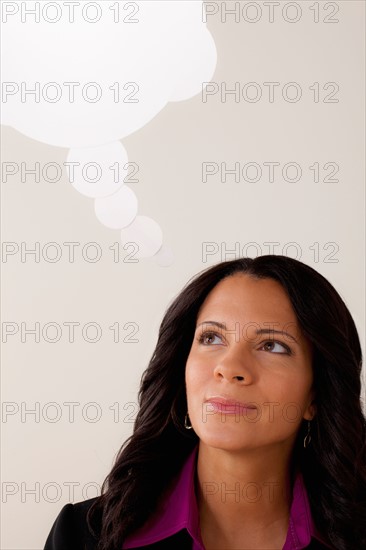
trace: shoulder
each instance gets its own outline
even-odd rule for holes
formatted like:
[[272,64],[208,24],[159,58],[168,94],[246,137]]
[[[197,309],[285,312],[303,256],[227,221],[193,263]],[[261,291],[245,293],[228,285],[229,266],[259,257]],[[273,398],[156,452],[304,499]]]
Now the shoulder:
[[[44,550],[96,550],[98,540],[93,536],[88,527],[86,519],[87,513],[91,506],[99,497],[95,497],[87,500],[75,503],[69,503],[63,506],[52,526],[45,544]],[[99,533],[101,524],[99,517],[93,526],[97,534]]]

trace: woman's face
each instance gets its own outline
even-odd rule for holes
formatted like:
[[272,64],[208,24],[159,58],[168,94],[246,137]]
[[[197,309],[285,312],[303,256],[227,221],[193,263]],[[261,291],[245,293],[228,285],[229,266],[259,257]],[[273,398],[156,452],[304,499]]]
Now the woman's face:
[[[199,311],[194,337],[186,365],[185,375],[188,411],[191,423],[200,440],[208,445],[232,450],[251,449],[279,444],[292,446],[301,423],[305,419],[311,420],[315,413],[312,389],[313,378],[311,345],[302,334],[290,301],[281,285],[273,279],[256,279],[244,274],[235,274],[220,281],[206,298]],[[233,400],[236,404],[218,405],[206,401],[215,397]],[[241,408],[241,403],[251,404],[255,409]]]

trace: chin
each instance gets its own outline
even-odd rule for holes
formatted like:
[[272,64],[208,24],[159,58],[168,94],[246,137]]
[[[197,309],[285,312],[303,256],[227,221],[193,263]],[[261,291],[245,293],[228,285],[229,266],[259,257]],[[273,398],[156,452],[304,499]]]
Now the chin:
[[199,430],[195,431],[200,440],[201,443],[210,447],[219,448],[223,450],[234,451],[244,450],[246,448],[252,448],[253,441],[252,437],[244,437],[243,432],[239,433],[240,427],[234,425],[233,429],[228,429],[223,423],[219,428],[215,428],[207,426],[203,427],[201,425]]

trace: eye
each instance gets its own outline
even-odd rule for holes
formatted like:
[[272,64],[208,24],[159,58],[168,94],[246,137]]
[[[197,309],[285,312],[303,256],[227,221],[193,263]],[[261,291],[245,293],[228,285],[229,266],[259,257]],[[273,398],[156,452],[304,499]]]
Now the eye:
[[209,343],[205,343],[208,341],[205,339],[210,338],[218,337],[221,338],[216,332],[212,331],[205,331],[207,332],[203,332],[197,339],[198,343],[202,344],[203,345],[210,345]]
[[[275,353],[282,354],[286,354],[290,355],[291,354],[291,350],[287,345],[275,340],[265,341],[261,349],[266,348],[265,351],[271,351]],[[277,345],[277,351],[275,351],[276,347]],[[281,347],[283,351],[279,350]]]

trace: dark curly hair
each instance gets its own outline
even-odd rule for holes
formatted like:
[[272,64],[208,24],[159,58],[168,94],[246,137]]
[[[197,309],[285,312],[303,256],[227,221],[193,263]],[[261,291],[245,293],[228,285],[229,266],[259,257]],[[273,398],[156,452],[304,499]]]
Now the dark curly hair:
[[222,262],[207,268],[191,278],[166,311],[160,327],[157,344],[148,366],[142,375],[138,396],[139,408],[132,435],[124,442],[118,453],[113,467],[103,483],[101,493],[88,512],[87,521],[92,530],[93,517],[99,514],[102,526],[97,550],[120,550],[126,536],[144,524],[156,508],[159,499],[199,440],[193,430],[185,430],[183,423],[187,408],[185,381],[185,367],[194,335],[197,315],[200,307],[211,290],[225,277],[238,273],[243,273],[255,278],[268,278],[279,282],[287,293],[304,334],[313,345],[313,366],[316,414],[312,423],[312,442],[305,452],[302,446],[306,421],[300,427],[294,447],[294,456],[301,469],[308,494],[315,526],[326,541],[337,550],[359,550],[366,547],[366,420],[361,405],[361,383],[362,353],[355,323],[343,300],[328,280],[315,270],[300,261],[282,255],[266,255],[255,258],[242,258]]

